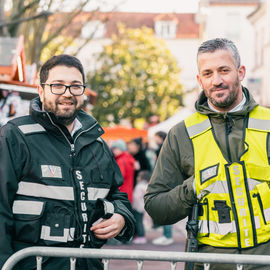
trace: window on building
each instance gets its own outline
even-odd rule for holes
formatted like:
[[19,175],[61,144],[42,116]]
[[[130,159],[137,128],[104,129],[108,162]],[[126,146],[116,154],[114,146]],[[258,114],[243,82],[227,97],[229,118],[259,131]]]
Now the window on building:
[[157,21],[155,24],[155,32],[156,36],[166,39],[175,38],[176,36],[177,25],[175,21]]
[[239,40],[240,39],[241,29],[240,25],[241,17],[239,13],[228,13],[226,16],[226,37],[229,39],[235,40]]
[[106,28],[104,23],[100,21],[96,20],[97,21],[91,21],[86,23],[83,27],[81,31],[81,37],[86,39],[91,37],[95,39],[102,38],[104,37]]

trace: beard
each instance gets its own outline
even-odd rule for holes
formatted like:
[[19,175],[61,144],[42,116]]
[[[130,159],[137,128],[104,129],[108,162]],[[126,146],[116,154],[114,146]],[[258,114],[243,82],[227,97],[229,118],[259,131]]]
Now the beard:
[[[43,105],[44,108],[43,109],[54,114],[58,123],[60,123],[65,126],[67,126],[73,123],[73,122],[77,116],[83,105],[84,104],[79,104],[78,106],[78,102],[76,98],[73,97],[69,98],[58,99],[54,102],[56,103],[50,102],[45,99]],[[72,102],[74,107],[73,109],[61,109],[59,108],[59,104],[64,101],[67,102]]]
[[[238,77],[237,77],[236,81],[235,81],[229,94],[224,100],[220,101],[217,100],[209,95],[208,98],[211,103],[215,106],[219,108],[228,108],[232,106],[235,102],[237,99],[238,95],[238,91],[240,83]],[[212,91],[220,88],[225,89],[229,89],[229,86],[227,85],[222,84],[217,87],[212,88],[211,87],[210,92]],[[217,94],[217,97],[221,98],[222,97],[222,93],[219,97],[219,94]]]

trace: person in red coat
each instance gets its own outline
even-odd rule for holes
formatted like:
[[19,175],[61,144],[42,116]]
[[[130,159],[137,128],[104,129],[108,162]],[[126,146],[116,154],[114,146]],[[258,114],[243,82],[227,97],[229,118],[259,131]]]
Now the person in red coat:
[[111,144],[111,148],[114,155],[117,163],[122,173],[123,177],[123,185],[118,189],[122,192],[126,192],[128,196],[129,201],[132,203],[132,198],[134,183],[134,164],[135,160],[131,154],[127,152],[127,147],[126,142],[120,139],[116,141],[115,141]]

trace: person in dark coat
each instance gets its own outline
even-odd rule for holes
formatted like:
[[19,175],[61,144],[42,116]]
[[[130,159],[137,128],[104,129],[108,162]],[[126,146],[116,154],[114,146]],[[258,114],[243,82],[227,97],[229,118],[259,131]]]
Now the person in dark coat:
[[142,141],[142,138],[136,138],[127,143],[128,151],[128,152],[132,154],[135,160],[135,167],[134,182],[134,186],[136,185],[136,181],[138,173],[143,170],[151,171],[151,166],[149,161],[146,155],[146,149],[144,149]]

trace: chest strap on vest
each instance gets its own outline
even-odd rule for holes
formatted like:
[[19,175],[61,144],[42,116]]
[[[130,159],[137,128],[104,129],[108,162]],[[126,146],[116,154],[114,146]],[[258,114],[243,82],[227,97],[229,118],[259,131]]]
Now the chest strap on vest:
[[256,242],[255,235],[254,231],[255,227],[253,211],[249,195],[249,191],[248,191],[246,178],[244,172],[243,164],[239,163],[235,163],[226,165],[226,173],[229,174],[228,177],[229,180],[228,183],[232,191],[231,198],[235,220],[236,220],[236,225],[240,228],[237,230],[238,234],[238,240],[240,247],[245,248],[250,246],[254,246],[255,242]]

